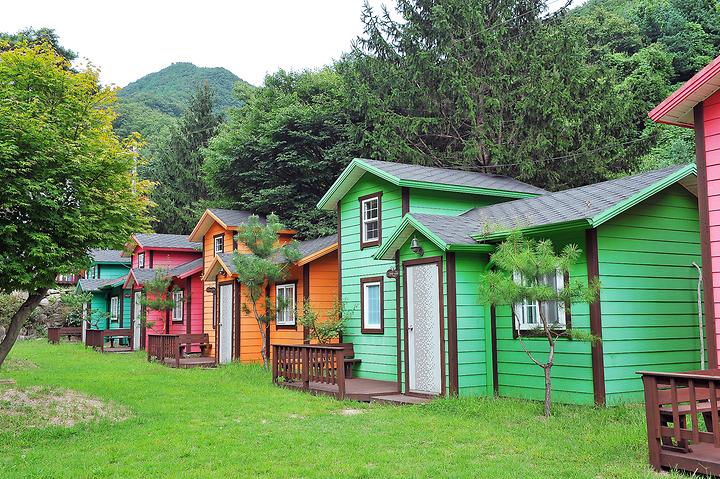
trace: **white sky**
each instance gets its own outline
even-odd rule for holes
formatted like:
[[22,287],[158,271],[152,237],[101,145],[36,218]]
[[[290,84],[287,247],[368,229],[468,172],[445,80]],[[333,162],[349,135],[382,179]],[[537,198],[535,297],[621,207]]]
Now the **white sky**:
[[[64,47],[71,49],[101,68],[101,81],[121,86],[178,61],[191,62],[198,66],[211,67],[222,66],[254,85],[260,85],[265,75],[280,68],[289,69],[316,68],[328,64],[349,49],[351,41],[362,31],[361,14],[362,0],[194,0],[155,0],[112,2],[77,0],[29,0],[18,2],[3,2],[0,12],[0,32],[14,32],[29,27],[48,27],[56,30]],[[369,0],[370,5],[393,4],[393,0]]]
[[[0,32],[14,32],[29,27],[37,28],[48,27],[56,30],[64,47],[71,49],[101,68],[102,83],[121,86],[178,61],[187,61],[203,67],[224,67],[250,83],[260,86],[265,75],[281,68],[288,70],[320,67],[328,64],[349,49],[351,41],[362,32],[361,13],[363,0],[155,0],[112,2],[80,0],[28,0],[17,2],[2,0],[0,11]],[[368,0],[377,11],[383,3],[393,7],[395,0]],[[564,0],[548,0],[551,10],[560,7]],[[576,0],[575,5],[585,2]]]

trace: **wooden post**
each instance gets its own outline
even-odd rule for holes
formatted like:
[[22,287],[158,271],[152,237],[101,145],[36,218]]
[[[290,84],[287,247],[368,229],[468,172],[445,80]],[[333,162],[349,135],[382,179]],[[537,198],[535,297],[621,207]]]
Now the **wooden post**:
[[278,346],[273,344],[272,349],[273,347],[272,368],[272,380],[273,384],[277,384],[278,370]]
[[643,375],[642,380],[643,380],[645,401],[646,415],[647,432],[649,456],[649,462],[655,471],[661,472],[659,433],[658,435],[659,425],[659,406],[657,396],[657,381],[655,377]]
[[301,367],[303,386],[303,390],[309,390],[309,348],[302,348],[301,357]]
[[345,397],[345,367],[344,363],[345,355],[345,349],[340,349],[336,351],[336,365],[338,388],[338,399],[343,400]]

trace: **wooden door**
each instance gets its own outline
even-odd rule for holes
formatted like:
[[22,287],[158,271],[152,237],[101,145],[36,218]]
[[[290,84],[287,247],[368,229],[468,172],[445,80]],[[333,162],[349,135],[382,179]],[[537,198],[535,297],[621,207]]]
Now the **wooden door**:
[[232,350],[233,302],[233,283],[228,283],[219,285],[218,332],[219,337],[218,356],[218,362],[222,364],[226,364],[232,361]]

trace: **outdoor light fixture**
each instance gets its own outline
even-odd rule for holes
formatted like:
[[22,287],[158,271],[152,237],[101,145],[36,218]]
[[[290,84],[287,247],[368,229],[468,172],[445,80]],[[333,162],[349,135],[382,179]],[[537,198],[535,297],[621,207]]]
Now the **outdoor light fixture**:
[[397,269],[395,268],[390,268],[392,269],[388,269],[386,273],[387,278],[392,279],[398,279],[399,277],[399,273]]
[[226,273],[224,269],[222,268],[220,269],[218,274],[221,276],[227,275],[226,274]]
[[414,253],[420,256],[424,256],[424,251],[422,247],[420,246],[419,242],[416,237],[413,237],[410,248]]
[[206,287],[206,292],[213,294],[215,293],[216,289],[215,287],[208,287],[207,289]]

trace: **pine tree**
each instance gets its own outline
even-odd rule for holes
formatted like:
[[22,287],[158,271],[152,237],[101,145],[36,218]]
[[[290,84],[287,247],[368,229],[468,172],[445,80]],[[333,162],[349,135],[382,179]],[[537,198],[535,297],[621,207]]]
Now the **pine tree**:
[[150,164],[149,177],[157,183],[151,198],[157,205],[154,214],[156,219],[155,230],[160,233],[186,234],[190,232],[194,226],[199,212],[203,209],[208,198],[208,193],[202,175],[203,158],[201,151],[217,131],[221,118],[213,112],[214,95],[206,81],[190,98],[187,109],[172,132],[168,141],[160,155]]

